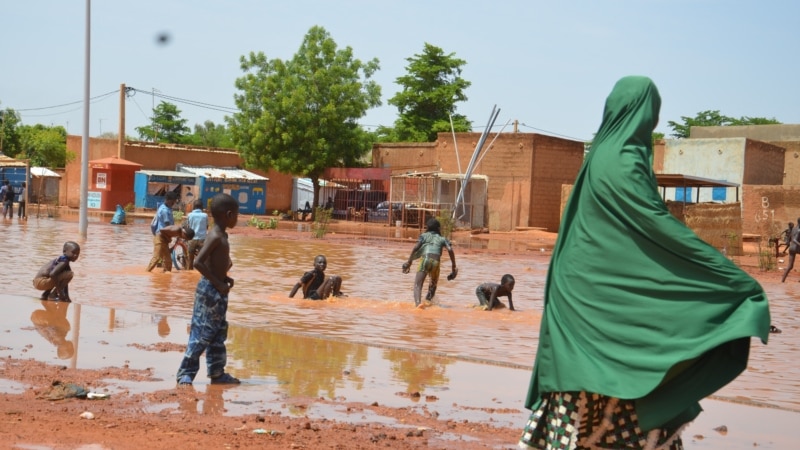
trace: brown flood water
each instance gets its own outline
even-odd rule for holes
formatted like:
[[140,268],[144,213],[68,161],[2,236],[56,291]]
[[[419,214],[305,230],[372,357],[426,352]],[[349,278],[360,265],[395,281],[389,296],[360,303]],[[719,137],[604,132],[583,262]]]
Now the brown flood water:
[[[505,257],[464,251],[476,247],[504,248],[515,243],[454,243],[460,274],[455,282],[440,281],[434,308],[413,309],[412,291],[413,277],[399,271],[418,232],[388,229],[389,237],[409,238],[407,248],[354,240],[352,245],[322,240],[281,240],[235,234],[231,231],[234,288],[230,296],[228,352],[230,370],[246,384],[223,391],[225,407],[230,415],[269,410],[349,421],[383,421],[381,417],[355,417],[324,405],[293,412],[281,400],[298,396],[336,398],[402,407],[435,409],[442,419],[491,420],[499,425],[522,427],[528,414],[522,406],[535,353],[547,264],[546,258]],[[157,345],[185,346],[195,286],[200,275],[195,272],[147,273],[143,270],[152,253],[151,236],[144,222],[121,226],[91,221],[87,240],[80,239],[75,221],[30,218],[28,222],[0,221],[3,242],[0,253],[9,270],[1,270],[0,357],[29,358],[81,368],[129,365],[138,369],[152,367],[163,383],[118,383],[120,390],[143,391],[174,387],[174,375],[181,356],[179,351],[158,352],[147,347]],[[686,443],[688,448],[751,448],[756,441],[763,448],[784,448],[785,442],[800,441],[800,430],[789,427],[800,419],[800,382],[798,324],[800,283],[768,283],[773,322],[784,330],[766,346],[754,340],[749,370],[702,404],[707,411],[687,430],[686,437],[701,433],[705,438]],[[32,276],[43,263],[59,254],[64,240],[77,240],[82,246],[81,258],[72,266],[77,276],[70,286],[72,305],[41,302],[31,284]],[[288,292],[303,272],[311,268],[316,254],[326,254],[329,274],[343,275],[346,298],[317,302],[288,298]],[[503,308],[489,313],[473,309],[475,286],[486,281],[498,281],[504,272],[516,277],[515,313]],[[710,429],[725,423],[731,431],[723,439]],[[0,392],[25,388],[0,379]],[[206,384],[202,368],[196,384],[200,390]],[[736,438],[736,426],[748,431]],[[445,255],[443,271],[450,268]],[[421,398],[407,396],[419,391]]]

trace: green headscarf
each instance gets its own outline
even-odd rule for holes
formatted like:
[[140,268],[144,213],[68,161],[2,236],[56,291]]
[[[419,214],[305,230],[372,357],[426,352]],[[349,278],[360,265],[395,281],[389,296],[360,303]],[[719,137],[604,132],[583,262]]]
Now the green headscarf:
[[540,338],[526,406],[534,410],[545,392],[585,391],[623,399],[633,399],[642,429],[676,426],[693,419],[701,410],[698,401],[730,382],[746,368],[751,335],[767,342],[770,320],[767,299],[760,285],[669,213],[658,192],[656,178],[652,169],[652,133],[658,121],[660,98],[656,87],[648,77],[631,76],[620,79],[607,99],[601,125],[566,206],[548,273]]

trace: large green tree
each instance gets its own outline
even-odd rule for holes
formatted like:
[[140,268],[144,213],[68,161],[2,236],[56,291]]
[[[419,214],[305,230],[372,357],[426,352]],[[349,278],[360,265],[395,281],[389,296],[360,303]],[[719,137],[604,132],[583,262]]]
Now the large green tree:
[[66,163],[72,160],[75,155],[66,150],[66,138],[67,134],[66,129],[62,126],[47,126],[40,124],[34,125],[20,125],[19,130],[21,147],[25,150],[16,157],[30,159],[30,166],[55,167],[65,167]]
[[732,117],[721,115],[719,110],[709,110],[700,112],[694,117],[681,116],[682,124],[674,121],[668,121],[668,124],[673,130],[672,136],[678,138],[688,138],[690,135],[690,128],[694,126],[727,126],[750,125],[779,124],[781,123],[774,118],[770,119],[758,117],[750,117],[744,116],[738,119]]
[[11,107],[4,110],[0,110],[0,152],[9,157],[16,157],[22,150],[20,143],[20,138],[18,129],[20,121],[19,115]]
[[369,78],[380,68],[377,58],[364,62],[355,58],[350,47],[340,49],[324,28],[315,25],[309,30],[297,52],[291,60],[269,59],[261,51],[240,57],[241,68],[246,74],[236,80],[235,86],[238,90],[234,97],[239,111],[227,120],[234,142],[247,166],[264,170],[274,168],[281,172],[312,178],[315,200],[319,197],[319,179],[327,167],[353,166],[370,150],[372,143],[371,135],[356,122],[371,108],[380,105],[380,86]]
[[187,120],[180,117],[181,112],[176,105],[168,102],[162,101],[154,108],[151,120],[151,124],[135,128],[142,140],[147,140],[155,142],[176,143],[185,143],[191,131],[186,124]]
[[456,113],[456,103],[468,100],[465,91],[472,84],[461,77],[462,68],[467,62],[455,57],[454,53],[445,54],[441,48],[425,43],[422,53],[406,59],[410,63],[406,66],[407,74],[396,79],[396,83],[403,88],[387,102],[398,107],[399,115],[393,128],[379,127],[377,131],[380,140],[394,142],[432,142],[436,140],[438,132],[451,132],[451,117],[454,130],[458,132],[472,131],[471,124],[465,116]]

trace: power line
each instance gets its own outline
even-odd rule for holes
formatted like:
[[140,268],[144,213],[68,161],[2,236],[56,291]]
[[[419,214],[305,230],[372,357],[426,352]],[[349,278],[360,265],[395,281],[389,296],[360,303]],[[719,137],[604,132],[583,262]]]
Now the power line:
[[578,138],[573,137],[557,133],[551,131],[545,130],[530,126],[524,123],[519,123],[519,125],[528,128],[538,131],[550,134],[556,136],[565,138],[578,141],[585,142],[590,141],[590,140]]
[[[67,106],[69,106],[83,102],[83,100],[79,100],[73,102],[57,105],[44,107],[34,108],[19,109],[15,109],[16,112],[33,111],[51,109]],[[90,101],[99,99],[119,92],[119,89],[103,94],[90,98]]]
[[[27,118],[30,117],[47,117],[60,115],[69,113],[83,109],[83,105],[77,107],[70,109],[47,114],[26,114],[23,116]],[[98,98],[103,96],[99,96],[94,100],[89,103],[95,104],[105,100],[111,97]],[[27,110],[14,110],[17,111],[28,111],[33,109]],[[40,109],[48,109],[46,108],[37,108]]]
[[175,102],[182,103],[197,107],[229,113],[235,113],[239,111],[237,108],[215,105],[203,102],[171,96],[158,92],[156,92],[131,88],[135,92],[156,97]]

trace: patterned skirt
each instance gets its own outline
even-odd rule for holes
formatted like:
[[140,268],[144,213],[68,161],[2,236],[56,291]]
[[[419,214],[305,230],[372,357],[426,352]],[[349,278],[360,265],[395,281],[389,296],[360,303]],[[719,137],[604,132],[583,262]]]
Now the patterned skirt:
[[585,392],[556,392],[545,395],[538,409],[532,412],[519,443],[520,448],[555,450],[614,449],[673,450],[682,450],[683,446],[680,437],[680,430],[655,429],[645,432],[640,429],[633,400],[623,400]]

